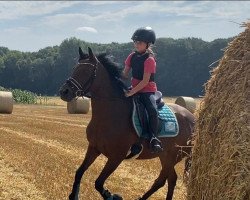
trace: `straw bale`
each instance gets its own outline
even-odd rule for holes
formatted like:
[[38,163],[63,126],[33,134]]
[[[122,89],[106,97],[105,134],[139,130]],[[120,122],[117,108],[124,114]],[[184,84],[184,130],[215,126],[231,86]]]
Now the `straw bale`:
[[89,99],[84,97],[85,98],[76,98],[71,101],[67,103],[67,109],[69,114],[87,114],[89,111],[90,105],[90,101]]
[[189,97],[180,96],[179,98],[178,96],[175,102],[175,104],[177,104],[181,106],[186,108],[187,109],[192,113],[194,113],[196,108],[196,103],[194,99],[195,98]]
[[198,111],[198,118],[195,130],[196,138],[194,142],[192,165],[190,173],[190,177],[187,189],[187,200],[246,200],[250,199],[250,146],[249,142],[250,138],[249,113],[249,96],[250,90],[249,86],[250,68],[250,22],[244,24],[246,30],[240,34],[230,43],[225,51],[223,56],[218,65],[212,72],[212,76],[205,86],[205,96]]
[[13,110],[13,97],[12,92],[2,91],[0,91],[0,113],[2,113],[11,114]]

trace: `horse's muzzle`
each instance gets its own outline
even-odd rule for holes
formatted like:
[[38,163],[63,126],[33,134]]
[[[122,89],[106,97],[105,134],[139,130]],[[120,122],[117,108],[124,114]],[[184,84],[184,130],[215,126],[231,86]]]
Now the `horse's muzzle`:
[[60,87],[59,91],[60,97],[63,101],[69,102],[76,96],[72,90],[68,85],[69,84],[65,83]]

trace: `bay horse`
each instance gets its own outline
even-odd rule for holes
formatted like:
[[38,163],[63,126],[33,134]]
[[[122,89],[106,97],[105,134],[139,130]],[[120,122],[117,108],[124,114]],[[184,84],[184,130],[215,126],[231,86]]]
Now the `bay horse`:
[[[125,97],[122,83],[116,80],[122,77],[121,68],[106,55],[102,54],[95,56],[89,47],[86,55],[79,46],[79,62],[74,68],[71,76],[60,88],[59,92],[62,100],[69,102],[77,96],[83,96],[90,92],[91,94],[92,117],[86,129],[87,139],[89,143],[85,157],[82,163],[76,172],[71,194],[69,196],[69,200],[79,200],[79,194],[81,179],[84,173],[100,154],[102,154],[107,157],[107,161],[99,176],[95,182],[95,188],[104,200],[122,200],[123,198],[117,194],[113,194],[103,187],[106,180],[117,168],[126,157],[130,147],[139,139],[132,124],[132,119],[133,101],[131,97]],[[192,135],[194,127],[194,115],[186,109],[176,104],[168,104],[176,116],[179,126],[179,135],[169,138],[161,138],[162,145],[164,149],[162,152],[152,153],[148,146],[148,141],[143,140],[142,144],[144,148],[142,152],[137,159],[152,159],[158,157],[160,160],[162,168],[158,177],[148,191],[138,199],[142,200],[146,200],[155,192],[160,188],[164,186],[167,179],[168,185],[168,189],[166,199],[171,200],[172,198],[177,179],[177,175],[174,166],[192,151],[188,143]]]

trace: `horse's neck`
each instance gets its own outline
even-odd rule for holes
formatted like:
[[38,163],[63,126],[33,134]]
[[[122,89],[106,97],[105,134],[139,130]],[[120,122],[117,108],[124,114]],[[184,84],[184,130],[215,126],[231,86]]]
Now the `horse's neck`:
[[96,77],[91,88],[91,94],[94,100],[95,99],[101,99],[106,100],[108,99],[113,100],[119,98],[124,98],[124,95],[119,91],[118,91],[116,87],[111,84],[113,84],[110,78],[108,73],[104,67],[103,66],[99,66],[97,70]]
[[132,112],[133,104],[131,98],[122,98],[124,99],[118,98],[111,99],[109,98],[91,98],[91,100],[92,116],[91,121],[96,123],[99,124],[105,124],[109,123],[113,124],[115,121],[119,120],[119,123],[130,122],[130,117],[132,116]]
[[106,69],[100,68],[97,73],[96,78],[94,81],[93,86],[91,89],[91,100],[92,112],[93,116],[97,116],[98,118],[102,116],[102,119],[107,114],[118,117],[123,113],[124,115],[128,115],[131,111],[132,105],[132,101],[130,98],[126,98],[123,93],[113,86],[108,73],[107,73]]
[[128,114],[130,116],[132,112],[132,104],[133,106],[131,99],[118,99],[120,98],[113,99],[91,98],[92,115],[100,117],[100,116],[105,117],[107,117],[111,115],[113,116],[117,116],[118,118],[122,115],[123,116]]

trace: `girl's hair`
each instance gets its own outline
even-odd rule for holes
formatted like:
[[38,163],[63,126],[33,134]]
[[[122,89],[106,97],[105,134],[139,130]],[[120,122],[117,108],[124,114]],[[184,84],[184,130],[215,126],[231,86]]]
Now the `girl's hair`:
[[147,51],[148,54],[149,52],[149,56],[155,57],[155,54],[152,49],[152,45],[150,43],[146,45],[148,45],[146,52]]

